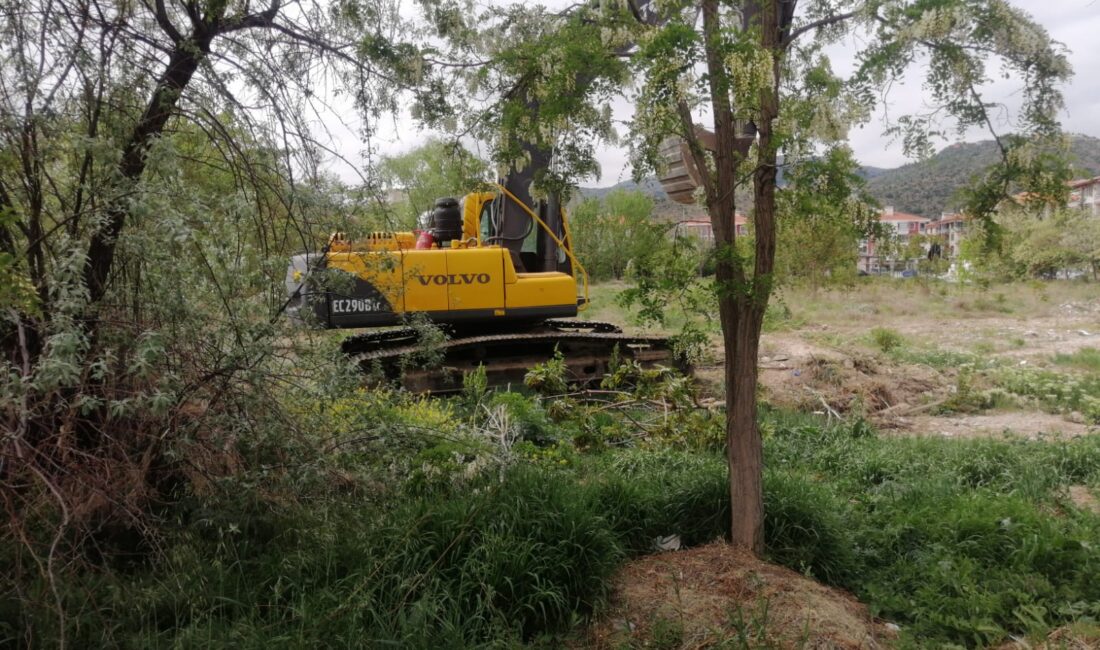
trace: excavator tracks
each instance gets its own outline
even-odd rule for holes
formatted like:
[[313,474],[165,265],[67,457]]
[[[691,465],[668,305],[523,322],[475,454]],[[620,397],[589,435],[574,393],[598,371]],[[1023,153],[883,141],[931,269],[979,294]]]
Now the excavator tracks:
[[[345,340],[342,350],[375,380],[399,382],[408,390],[419,393],[444,394],[462,390],[462,375],[483,365],[490,386],[522,385],[526,374],[533,366],[553,358],[555,351],[560,351],[565,361],[570,380],[578,384],[597,382],[608,372],[611,360],[616,351],[621,358],[633,359],[644,366],[664,365],[687,370],[676,358],[665,337],[626,334],[613,324],[596,322],[555,320],[545,322],[527,332],[490,334],[478,336],[455,336],[437,345],[425,346],[420,343],[416,330],[407,328],[368,333]],[[442,358],[442,366],[424,368],[416,363],[417,356]]]

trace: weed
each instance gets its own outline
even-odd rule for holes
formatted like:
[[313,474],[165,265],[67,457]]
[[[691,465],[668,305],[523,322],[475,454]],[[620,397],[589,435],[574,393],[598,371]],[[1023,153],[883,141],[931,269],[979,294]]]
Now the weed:
[[904,337],[897,331],[889,328],[877,327],[872,329],[870,333],[872,340],[878,349],[885,353],[889,353],[902,347],[904,343]]
[[994,383],[1011,393],[1033,399],[1045,409],[1055,412],[1079,411],[1091,422],[1100,424],[1100,375],[1093,374],[1078,376],[1044,370],[1013,367],[1002,368],[991,374]]
[[1082,348],[1071,354],[1056,354],[1053,359],[1054,363],[1061,365],[1068,366],[1093,372],[1100,372],[1100,350],[1093,348]]
[[973,367],[967,364],[959,367],[953,392],[950,396],[937,410],[941,413],[973,413],[997,407],[1007,406],[1011,401],[1002,391],[981,391],[974,385],[978,377]]
[[983,356],[991,354],[996,350],[995,346],[991,343],[987,341],[979,341],[973,345],[973,350],[976,355]]
[[923,347],[919,348],[908,347],[893,351],[891,357],[901,362],[925,365],[938,369],[950,369],[968,366],[978,370],[987,368],[999,363],[996,359],[988,356],[954,351],[933,347]]
[[543,394],[554,395],[560,395],[568,392],[568,369],[564,357],[559,350],[555,349],[554,357],[543,363],[537,364],[530,369],[524,379],[525,385]]
[[475,370],[465,373],[463,377],[463,388],[462,392],[465,399],[467,408],[472,409],[478,408],[488,393],[488,382],[486,370],[483,364],[479,364]]
[[804,324],[803,320],[795,317],[787,302],[780,297],[776,296],[769,303],[765,312],[763,324],[763,328],[765,332],[774,332],[785,331],[797,328]]
[[684,634],[682,622],[678,620],[664,617],[658,617],[653,621],[649,630],[649,638],[643,647],[655,650],[674,650],[682,647]]
[[768,631],[769,611],[769,601],[765,598],[759,598],[752,608],[741,605],[735,606],[729,613],[729,625],[734,631],[733,635],[718,642],[717,647],[727,650],[765,650],[783,648],[799,650],[807,646],[809,632],[808,628],[803,627],[798,638],[794,640],[788,638],[780,640],[772,638]]

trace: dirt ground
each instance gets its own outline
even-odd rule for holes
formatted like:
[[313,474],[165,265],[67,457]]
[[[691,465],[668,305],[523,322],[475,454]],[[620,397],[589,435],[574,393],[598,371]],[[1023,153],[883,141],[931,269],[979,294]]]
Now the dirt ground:
[[890,647],[896,634],[889,625],[872,619],[865,607],[845,592],[824,586],[793,571],[767,563],[722,542],[706,546],[648,556],[627,564],[615,577],[610,609],[589,632],[588,647],[603,649],[630,647],[668,648],[745,647],[794,648],[844,650]]
[[[872,421],[882,431],[896,434],[952,437],[1021,436],[1033,439],[1071,437],[1100,432],[1077,413],[1057,414],[1023,406],[962,413],[943,407],[956,391],[959,367],[919,360],[939,352],[961,353],[1007,365],[1048,368],[1056,354],[1071,354],[1086,348],[1100,349],[1100,289],[1093,285],[1022,286],[993,293],[992,298],[975,289],[953,289],[946,294],[926,293],[911,284],[885,285],[880,283],[865,292],[788,293],[780,298],[792,315],[792,325],[764,333],[760,356],[760,378],[764,397],[774,404],[846,419],[856,413]],[[901,360],[907,355],[887,355],[875,344],[871,332],[877,328],[895,332],[914,361]],[[721,398],[722,366],[702,366],[696,372],[716,400]]]

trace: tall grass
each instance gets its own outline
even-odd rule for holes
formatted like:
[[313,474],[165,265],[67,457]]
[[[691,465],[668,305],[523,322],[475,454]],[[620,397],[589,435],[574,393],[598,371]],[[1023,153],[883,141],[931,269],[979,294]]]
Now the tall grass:
[[624,556],[623,544],[603,516],[594,493],[563,476],[521,467],[496,484],[487,483],[459,497],[422,496],[403,499],[386,509],[358,508],[350,501],[313,511],[297,510],[292,518],[257,512],[254,524],[211,530],[200,519],[189,522],[176,533],[166,559],[153,570],[86,584],[70,591],[71,611],[80,611],[76,600],[93,595],[96,608],[71,622],[70,637],[82,647],[263,647],[277,641],[296,647],[472,647],[506,641],[517,642],[565,626],[600,602],[608,577]]
[[[802,416],[772,414],[780,423],[767,449],[766,462],[805,477],[818,477],[833,504],[823,506],[844,517],[845,532],[855,556],[850,573],[841,573],[839,584],[853,589],[877,614],[900,623],[910,641],[934,648],[950,643],[977,646],[998,642],[1010,634],[1038,633],[1068,621],[1100,617],[1100,516],[1075,508],[1065,497],[1065,487],[1074,484],[1100,484],[1100,440],[1091,437],[1059,442],[1000,440],[881,439],[847,427],[824,427]],[[835,576],[819,574],[821,578],[836,582]]]
[[[727,470],[721,454],[656,446],[573,454],[569,463],[523,462],[459,483],[413,481],[387,490],[388,501],[364,500],[355,492],[281,501],[255,485],[184,501],[163,523],[159,554],[139,562],[82,572],[60,586],[70,644],[74,647],[484,647],[513,647],[568,630],[600,607],[613,572],[627,558],[651,551],[655,538],[676,534],[688,547],[724,536],[729,516]],[[1065,495],[1068,485],[1100,485],[1100,438],[1059,441],[882,439],[863,423],[829,426],[812,416],[766,411],[765,533],[769,558],[823,581],[852,590],[879,615],[901,624],[907,642],[928,647],[979,646],[1073,621],[1100,618],[1100,517],[1075,507]],[[19,601],[0,602],[0,645],[22,645],[20,622],[35,627],[34,645],[51,646],[58,625],[54,611],[24,611]],[[49,584],[30,582],[28,588],[47,592]],[[549,427],[542,412],[530,416]]]

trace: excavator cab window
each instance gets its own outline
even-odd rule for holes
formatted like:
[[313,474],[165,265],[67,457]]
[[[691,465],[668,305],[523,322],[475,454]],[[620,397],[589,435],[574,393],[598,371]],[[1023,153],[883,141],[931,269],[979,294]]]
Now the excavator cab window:
[[479,218],[479,229],[480,237],[483,242],[487,240],[492,235],[493,209],[495,200],[488,200],[483,203]]

